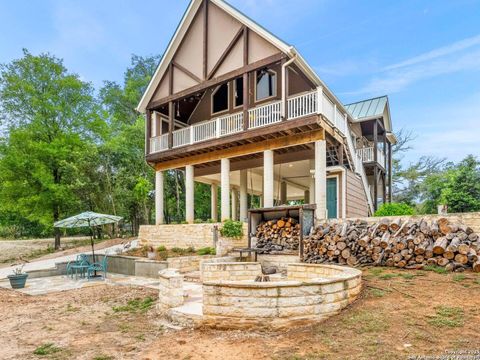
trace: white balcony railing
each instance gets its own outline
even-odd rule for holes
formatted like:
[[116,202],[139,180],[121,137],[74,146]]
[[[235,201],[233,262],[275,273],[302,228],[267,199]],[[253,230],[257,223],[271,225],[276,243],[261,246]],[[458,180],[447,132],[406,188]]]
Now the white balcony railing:
[[317,112],[317,91],[311,92],[290,98],[287,101],[287,105],[288,113],[287,115],[288,119],[293,119],[313,114]]
[[150,140],[150,153],[153,153],[165,150],[169,149],[168,148],[168,134],[164,134],[164,135],[153,137]]
[[281,100],[276,102],[271,103],[248,110],[249,122],[249,128],[256,128],[276,123],[281,121]]
[[218,123],[220,124],[219,129],[220,127],[220,132],[219,136],[224,136],[243,131],[243,113],[238,113],[223,117],[222,117],[218,119]]
[[200,142],[203,141],[211,139],[216,137],[216,128],[217,123],[216,118],[212,120],[203,122],[196,124],[191,127],[193,132],[193,136],[192,143]]
[[191,127],[187,127],[174,131],[173,134],[173,148],[183,146],[190,143],[191,131]]
[[[358,155],[362,161],[363,162],[373,162],[374,160],[374,147],[366,147],[364,148],[360,148],[356,150]],[[377,147],[377,162],[383,166],[385,162],[385,155],[381,149]]]

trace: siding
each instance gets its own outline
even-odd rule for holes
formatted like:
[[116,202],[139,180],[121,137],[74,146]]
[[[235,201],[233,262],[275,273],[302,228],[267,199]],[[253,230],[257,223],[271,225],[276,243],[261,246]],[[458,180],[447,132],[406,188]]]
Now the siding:
[[349,217],[364,217],[368,216],[368,205],[367,200],[361,180],[362,179],[353,172],[349,170],[346,170],[347,175],[346,188],[346,203],[347,201],[346,216]]

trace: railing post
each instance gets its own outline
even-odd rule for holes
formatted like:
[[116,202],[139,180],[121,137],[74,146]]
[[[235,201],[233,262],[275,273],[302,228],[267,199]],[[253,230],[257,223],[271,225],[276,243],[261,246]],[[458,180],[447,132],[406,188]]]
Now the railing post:
[[218,139],[221,135],[221,123],[220,118],[216,118],[215,127],[216,132],[216,136]]
[[195,130],[194,132],[195,127],[193,126],[192,125],[189,129],[189,132],[190,144],[193,144],[195,141],[195,136],[194,138]]
[[319,114],[323,113],[323,89],[320,85],[318,88],[317,86],[317,106],[316,113]]

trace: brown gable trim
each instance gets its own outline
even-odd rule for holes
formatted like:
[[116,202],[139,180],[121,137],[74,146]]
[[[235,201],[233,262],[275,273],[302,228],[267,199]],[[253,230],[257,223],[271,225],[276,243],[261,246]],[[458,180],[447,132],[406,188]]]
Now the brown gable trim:
[[197,82],[201,84],[202,80],[190,71],[181,65],[173,61],[172,64],[174,67],[180,70]]
[[150,102],[147,108],[152,109],[165,104],[171,101],[177,100],[196,92],[202,91],[210,87],[214,86],[232,79],[244,74],[244,73],[253,71],[253,70],[267,66],[272,64],[278,62],[287,57],[287,55],[283,53],[279,53],[247,65],[243,67],[220,76],[216,78],[211,79],[199,84],[171,95],[162,99]]
[[207,77],[207,80],[210,80],[215,73],[222,64],[231,51],[238,41],[244,32],[245,27],[241,27],[227,47],[219,59],[210,72]]

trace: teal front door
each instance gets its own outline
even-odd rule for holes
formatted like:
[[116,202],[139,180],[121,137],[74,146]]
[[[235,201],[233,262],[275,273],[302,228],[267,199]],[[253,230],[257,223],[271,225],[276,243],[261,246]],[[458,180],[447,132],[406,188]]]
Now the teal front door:
[[337,218],[337,210],[338,212],[337,205],[337,178],[327,178],[327,204],[328,218]]

